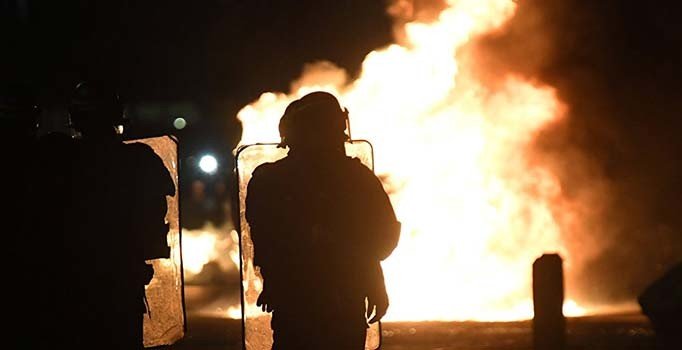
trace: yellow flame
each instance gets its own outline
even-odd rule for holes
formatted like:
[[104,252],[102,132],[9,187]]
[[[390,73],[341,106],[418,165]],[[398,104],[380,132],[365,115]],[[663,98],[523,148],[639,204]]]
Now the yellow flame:
[[[497,29],[513,15],[516,8],[512,0],[450,1],[436,21],[429,23],[406,23],[404,41],[370,53],[363,62],[361,77],[348,84],[344,71],[328,63],[307,66],[302,77],[294,84],[290,94],[268,92],[238,113],[243,126],[242,144],[278,141],[277,123],[286,105],[293,100],[313,90],[325,90],[335,94],[350,111],[353,138],[366,138],[374,144],[376,172],[386,177],[384,182],[403,227],[400,244],[391,257],[383,263],[391,304],[387,320],[512,320],[532,317],[531,267],[534,260],[547,251],[558,252],[567,257],[550,204],[561,197],[561,185],[548,168],[534,163],[527,150],[539,130],[562,116],[563,107],[552,88],[535,84],[513,75],[503,76],[494,88],[485,85],[473,74],[473,59],[457,60],[469,54],[462,48],[476,36]],[[574,301],[567,301],[566,310],[575,316],[583,311]]]
[[232,230],[227,238],[224,233],[225,228],[217,228],[209,223],[202,228],[193,230],[187,229],[183,229],[183,265],[186,279],[190,281],[194,277],[201,272],[206,264],[210,262],[216,262],[225,272],[238,267],[238,239],[237,232]]
[[183,263],[185,271],[188,275],[188,277],[200,273],[204,265],[209,262],[211,258],[208,252],[212,252],[216,241],[216,237],[210,233],[202,231],[196,232],[190,230],[186,230],[183,233]]
[[564,303],[563,308],[563,314],[568,317],[573,317],[582,316],[586,314],[586,310],[575,302],[574,300],[568,300]]

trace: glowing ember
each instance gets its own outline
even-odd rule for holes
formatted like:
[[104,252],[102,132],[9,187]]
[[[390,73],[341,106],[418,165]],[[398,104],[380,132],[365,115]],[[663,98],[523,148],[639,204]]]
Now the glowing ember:
[[[562,116],[562,106],[550,87],[536,85],[515,76],[500,77],[500,83],[491,88],[478,81],[473,72],[473,61],[463,47],[476,36],[496,29],[513,15],[516,4],[510,0],[450,1],[436,21],[429,23],[407,23],[404,28],[405,37],[402,42],[371,53],[365,59],[361,76],[354,82],[346,82],[344,72],[327,62],[308,67],[289,95],[265,92],[257,101],[241,110],[238,117],[243,124],[242,144],[278,141],[277,121],[289,102],[315,89],[333,92],[350,111],[353,137],[368,139],[375,145],[376,172],[382,176],[403,227],[400,245],[384,265],[391,304],[387,320],[512,320],[532,317],[531,268],[533,261],[545,252],[558,252],[567,258],[550,205],[561,197],[561,186],[549,169],[533,162],[527,150],[539,130]],[[584,311],[573,301],[566,301],[565,312],[574,317]]]

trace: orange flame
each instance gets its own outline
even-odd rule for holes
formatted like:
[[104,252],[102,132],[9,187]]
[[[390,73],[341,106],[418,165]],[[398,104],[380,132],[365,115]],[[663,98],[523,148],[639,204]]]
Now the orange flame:
[[[376,170],[382,177],[403,227],[400,244],[384,265],[388,290],[391,299],[388,320],[512,320],[532,317],[531,267],[534,260],[548,250],[567,256],[560,238],[560,228],[552,214],[550,204],[561,198],[561,186],[549,168],[533,163],[527,151],[539,130],[562,116],[563,107],[551,87],[536,85],[512,75],[501,78],[502,83],[493,88],[484,85],[473,73],[472,60],[462,60],[464,46],[477,36],[497,29],[514,14],[517,5],[511,0],[449,1],[436,21],[430,23],[406,22],[404,42],[371,52],[365,59],[359,79],[348,83],[344,71],[327,62],[308,66],[289,94],[265,93],[256,101],[239,112],[238,117],[243,124],[242,144],[279,141],[277,123],[287,103],[311,91],[324,90],[334,93],[350,111],[353,138],[369,139],[375,147]],[[569,299],[565,308],[568,315],[580,315],[584,309]]]

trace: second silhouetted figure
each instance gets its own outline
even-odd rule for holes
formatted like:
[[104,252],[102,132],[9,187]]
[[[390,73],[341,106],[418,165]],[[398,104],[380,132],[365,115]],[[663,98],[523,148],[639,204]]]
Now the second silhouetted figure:
[[124,143],[119,129],[123,121],[123,108],[116,92],[106,84],[82,83],[76,88],[69,110],[74,129],[80,134],[76,141],[71,161],[73,165],[71,171],[72,195],[69,201],[66,222],[65,250],[67,274],[71,279],[68,292],[64,297],[68,302],[72,328],[67,341],[71,340],[71,348],[89,347],[103,349],[143,349],[143,318],[145,311],[145,287],[152,279],[153,269],[145,260],[169,257],[170,251],[166,239],[168,228],[165,218],[167,209],[166,197],[175,194],[174,184],[162,161],[149,146],[141,143]]
[[375,316],[369,322],[377,322],[385,313],[389,305],[380,262],[388,257],[397,245],[400,228],[389,199],[378,178],[358,160],[346,156],[344,144],[349,138],[345,132],[347,125],[347,111],[342,109],[334,96],[325,92],[313,92],[289,104],[280,122],[281,145],[289,147],[288,156],[277,162],[263,164],[255,170],[247,190],[246,213],[254,244],[254,263],[259,266],[265,284],[258,303],[266,310],[273,312],[274,349],[364,349],[369,313],[375,310]]

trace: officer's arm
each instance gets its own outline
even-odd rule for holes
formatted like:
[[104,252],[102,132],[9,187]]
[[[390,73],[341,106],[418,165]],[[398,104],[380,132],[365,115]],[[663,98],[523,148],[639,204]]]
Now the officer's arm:
[[369,200],[368,202],[369,206],[368,210],[370,225],[372,229],[371,236],[369,239],[376,257],[380,260],[384,260],[391,254],[398,244],[400,234],[401,224],[397,219],[391,202],[379,179],[372,174],[368,179],[366,186]]
[[251,239],[254,245],[254,264],[263,269],[271,256],[270,251],[272,244],[268,244],[267,239],[269,232],[274,221],[269,195],[268,185],[266,180],[262,174],[262,167],[258,167],[253,173],[252,177],[248,184],[245,202],[245,216],[250,228]]

